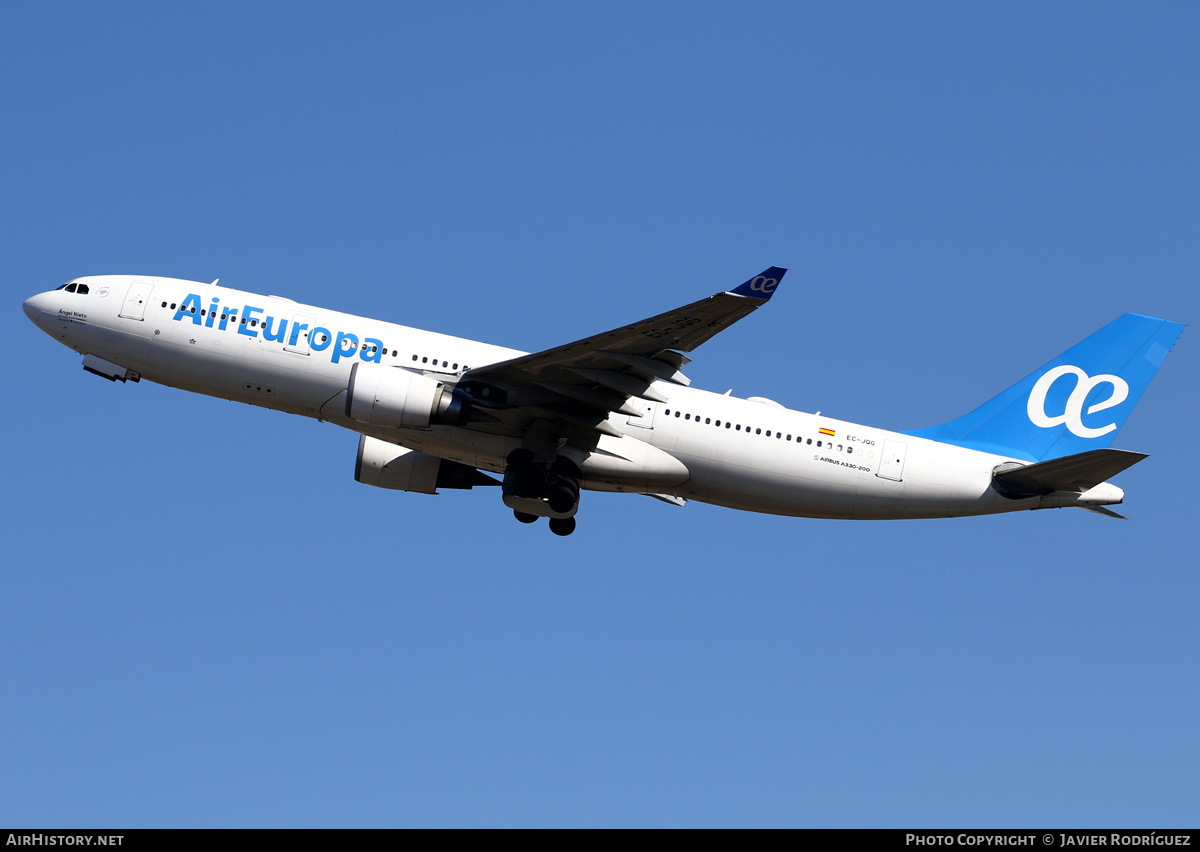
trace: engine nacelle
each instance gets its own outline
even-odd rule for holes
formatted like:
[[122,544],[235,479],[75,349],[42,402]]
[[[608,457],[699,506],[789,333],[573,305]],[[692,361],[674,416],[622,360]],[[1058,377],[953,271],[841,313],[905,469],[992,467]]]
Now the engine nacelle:
[[402,368],[355,363],[352,367],[347,391],[345,412],[348,417],[360,422],[389,427],[426,428],[436,419],[443,421],[441,415],[452,414],[456,401],[451,390],[441,382]]
[[500,485],[498,481],[472,467],[401,447],[378,439],[361,435],[355,471],[355,481],[377,487],[436,495],[438,488],[469,489],[477,485]]

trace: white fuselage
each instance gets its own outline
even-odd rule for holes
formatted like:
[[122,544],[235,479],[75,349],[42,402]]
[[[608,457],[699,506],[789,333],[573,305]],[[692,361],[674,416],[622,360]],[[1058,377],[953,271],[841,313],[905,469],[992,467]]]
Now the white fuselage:
[[[88,294],[48,291],[26,301],[26,312],[45,332],[80,353],[97,356],[160,384],[327,421],[382,440],[492,472],[502,472],[519,439],[469,427],[435,426],[425,429],[374,427],[347,418],[345,396],[352,364],[362,362],[403,366],[452,383],[467,369],[519,357],[519,351],[213,285],[174,279],[137,276],[99,276],[74,280],[88,285]],[[658,381],[665,402],[636,401],[645,413],[641,418],[613,413],[607,422],[625,436],[602,438],[601,449],[626,458],[639,458],[628,442],[642,442],[679,460],[688,470],[686,481],[657,483],[601,476],[583,479],[584,488],[615,491],[658,491],[670,496],[756,512],[823,518],[866,519],[947,517],[996,513],[1045,506],[1042,498],[1007,499],[991,488],[993,469],[1014,459],[788,409],[768,401],[740,399]]]

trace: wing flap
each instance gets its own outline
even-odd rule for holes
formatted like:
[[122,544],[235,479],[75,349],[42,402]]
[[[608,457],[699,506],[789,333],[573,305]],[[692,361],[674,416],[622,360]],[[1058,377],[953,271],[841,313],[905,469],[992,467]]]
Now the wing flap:
[[576,385],[559,383],[537,382],[540,387],[567,398],[604,411],[615,411],[631,416],[639,417],[643,416],[640,410],[628,404],[626,396],[615,394],[608,391],[595,389],[583,384]]
[[685,386],[690,386],[691,380],[684,375],[676,364],[667,362],[660,358],[652,358],[620,352],[597,352],[600,357],[626,365],[650,379],[658,379]]
[[667,398],[664,394],[652,388],[651,383],[627,374],[606,370],[598,370],[582,368],[567,368],[573,373],[609,389],[630,396],[638,397],[649,401],[666,402]]

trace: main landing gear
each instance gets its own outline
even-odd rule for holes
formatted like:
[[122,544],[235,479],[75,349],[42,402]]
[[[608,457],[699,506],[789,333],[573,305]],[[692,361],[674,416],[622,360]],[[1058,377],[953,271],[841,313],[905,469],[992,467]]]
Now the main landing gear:
[[[576,528],[576,520],[574,516],[563,518],[550,517],[548,521],[548,525],[551,532],[559,536],[567,536],[573,533]],[[538,516],[519,511],[514,511],[514,515],[516,520],[524,524],[530,524],[534,523],[538,520]]]
[[574,532],[576,525],[575,515],[578,510],[580,489],[578,483],[581,473],[576,465],[560,456],[552,463],[538,463],[533,460],[533,454],[525,450],[516,450],[509,457],[503,483],[503,502],[513,510],[516,521],[530,525],[542,517],[547,517],[551,532],[559,536],[567,536]]

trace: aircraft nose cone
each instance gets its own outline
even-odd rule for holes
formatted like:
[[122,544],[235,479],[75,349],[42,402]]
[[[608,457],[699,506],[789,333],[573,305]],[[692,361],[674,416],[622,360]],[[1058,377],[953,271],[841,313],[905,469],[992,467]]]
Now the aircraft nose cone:
[[44,312],[44,294],[38,294],[25,300],[23,304],[23,310],[26,316],[36,324]]

